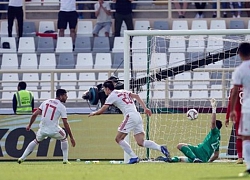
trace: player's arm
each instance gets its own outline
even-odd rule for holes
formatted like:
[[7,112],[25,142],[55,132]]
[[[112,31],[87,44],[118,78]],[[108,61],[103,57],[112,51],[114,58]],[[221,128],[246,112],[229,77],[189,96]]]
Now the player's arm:
[[230,116],[232,121],[236,121],[236,114],[235,109],[237,102],[238,95],[239,93],[239,89],[240,85],[234,85],[233,89],[232,90],[230,101]]
[[29,131],[32,125],[35,121],[37,117],[37,116],[42,114],[42,110],[38,108],[32,115],[30,119],[30,121],[27,127],[26,128],[27,131]]
[[150,109],[147,108],[144,102],[140,97],[139,95],[134,93],[130,93],[130,97],[137,100],[144,110],[144,114],[145,113],[150,116],[151,116],[152,113]]
[[216,113],[217,103],[215,99],[214,98],[210,100],[212,109],[211,125],[211,129],[217,128],[216,127]]
[[16,114],[17,106],[17,101],[15,93],[13,96],[12,102],[12,106],[14,114]]
[[226,114],[225,126],[227,127],[229,125],[230,111],[230,105],[231,107],[230,101],[231,97],[230,99],[232,91],[233,90],[230,90],[230,95],[228,101],[227,111]]
[[63,123],[64,127],[70,138],[71,143],[73,147],[75,147],[75,143],[76,145],[74,138],[69,124],[67,120],[67,118],[62,118]]
[[215,151],[213,155],[210,159],[209,162],[213,162],[215,160],[219,158],[219,151]]
[[110,105],[108,104],[104,104],[99,110],[94,112],[90,113],[88,117],[102,114],[108,109]]

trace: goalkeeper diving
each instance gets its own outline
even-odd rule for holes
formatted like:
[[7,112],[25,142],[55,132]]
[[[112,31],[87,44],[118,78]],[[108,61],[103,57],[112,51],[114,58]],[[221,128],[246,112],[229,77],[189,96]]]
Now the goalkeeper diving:
[[[170,162],[182,162],[201,163],[212,162],[218,158],[219,157],[219,153],[220,139],[221,138],[220,134],[220,130],[222,126],[222,122],[220,120],[216,120],[216,111],[217,103],[215,99],[210,99],[212,109],[211,124],[211,129],[210,131],[204,139],[203,142],[195,146],[185,143],[178,143],[177,148],[186,156],[184,157],[179,157],[175,156],[171,158]],[[161,160],[165,161],[165,158],[161,158],[157,157]]]

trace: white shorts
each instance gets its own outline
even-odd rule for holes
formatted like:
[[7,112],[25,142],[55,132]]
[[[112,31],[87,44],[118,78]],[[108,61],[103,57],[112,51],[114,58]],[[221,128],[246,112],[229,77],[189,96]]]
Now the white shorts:
[[53,138],[58,140],[62,140],[66,138],[66,134],[64,130],[62,128],[58,128],[55,132],[55,129],[54,131],[50,130],[51,131],[46,130],[46,131],[42,129],[39,129],[36,134],[36,139],[39,143],[40,142],[48,137]]
[[136,113],[131,113],[127,115],[118,128],[118,131],[124,133],[128,133],[132,131],[133,131],[134,135],[138,134],[142,132],[144,133],[144,130],[142,118],[139,112],[134,112]]
[[238,134],[244,136],[250,136],[250,113],[242,113],[240,122],[239,123]]

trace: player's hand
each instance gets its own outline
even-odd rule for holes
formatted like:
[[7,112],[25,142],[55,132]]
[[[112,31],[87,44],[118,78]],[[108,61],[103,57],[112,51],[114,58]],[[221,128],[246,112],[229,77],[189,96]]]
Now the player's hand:
[[144,108],[144,113],[148,115],[149,116],[153,115],[152,114],[151,110],[147,108],[145,110]]
[[89,114],[88,117],[94,116],[95,114],[95,112],[93,112]]
[[230,126],[229,125],[229,119],[226,119],[225,124],[226,127]]
[[30,128],[29,124],[26,128],[26,131],[30,131],[31,126]]
[[216,108],[217,107],[217,103],[216,99],[212,98],[210,101],[212,108]]
[[72,147],[75,147],[76,143],[74,139],[72,138],[70,138],[71,143]]
[[230,114],[230,120],[234,122],[235,124],[237,116],[237,115],[236,111],[232,111]]

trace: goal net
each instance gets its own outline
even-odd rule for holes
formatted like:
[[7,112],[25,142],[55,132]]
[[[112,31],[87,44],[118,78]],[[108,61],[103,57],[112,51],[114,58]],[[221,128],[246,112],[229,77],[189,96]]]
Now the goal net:
[[[124,77],[118,77],[125,80],[125,88],[133,91],[139,94],[149,108],[153,111],[153,115],[150,117],[143,115],[146,138],[167,146],[172,156],[184,156],[177,148],[178,143],[189,143],[195,145],[200,144],[210,130],[211,115],[210,98],[216,98],[218,102],[217,117],[224,124],[226,117],[226,111],[228,100],[229,91],[232,86],[231,80],[233,69],[241,63],[237,53],[237,48],[240,43],[249,39],[246,35],[250,33],[250,30],[188,30],[182,31],[147,30],[143,31],[125,31]],[[222,126],[221,135],[220,158],[234,158],[238,156],[235,147],[235,137],[231,122],[229,127]],[[129,140],[132,147],[141,159],[153,159],[162,155],[160,152],[139,147],[131,134]],[[194,120],[187,120],[186,111],[192,108],[196,109],[199,113],[198,119]],[[138,106],[141,112],[144,111]]]

